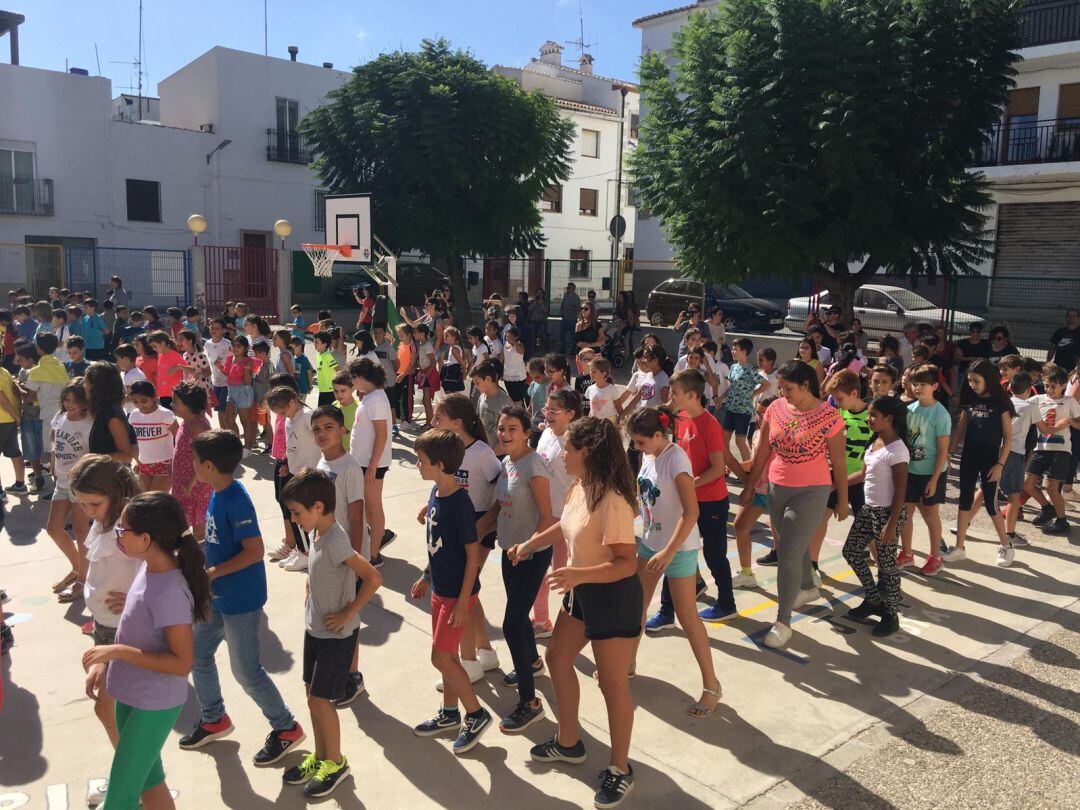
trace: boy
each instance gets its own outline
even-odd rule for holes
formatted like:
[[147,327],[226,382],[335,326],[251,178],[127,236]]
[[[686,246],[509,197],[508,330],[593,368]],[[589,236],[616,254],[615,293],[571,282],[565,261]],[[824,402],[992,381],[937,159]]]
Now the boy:
[[[311,419],[312,411],[300,398],[296,390],[286,386],[280,386],[271,390],[267,397],[267,405],[272,412],[285,417],[286,456],[285,463],[279,470],[280,475],[295,475],[305,468],[314,468],[322,456],[312,434]],[[280,565],[286,571],[306,571],[308,564],[307,543],[305,538]]]
[[209,618],[194,625],[194,656],[192,676],[201,716],[192,731],[178,743],[185,750],[196,749],[231,734],[234,727],[225,710],[215,659],[216,650],[224,640],[229,651],[231,669],[246,693],[256,702],[271,726],[271,732],[254,759],[255,766],[267,766],[279,761],[306,738],[303,729],[295,719],[261,663],[259,633],[267,597],[263,542],[253,504],[244,486],[233,477],[242,457],[243,445],[239,436],[222,430],[209,430],[194,438],[192,444],[196,480],[214,489],[207,510],[204,548],[212,595]]
[[110,345],[114,349],[123,342],[122,336],[127,327],[129,322],[128,317],[129,311],[127,307],[123,305],[115,306],[113,311],[114,315]]
[[43,458],[47,461],[53,445],[53,435],[52,422],[61,407],[60,401],[63,388],[70,382],[66,369],[62,363],[55,355],[58,339],[50,332],[43,332],[34,339],[39,355],[36,366],[29,371],[25,387],[36,394],[43,427]]
[[131,342],[135,336],[146,333],[145,316],[139,309],[131,312],[126,325],[123,329],[118,331],[119,341],[123,343]]
[[[435,717],[416,726],[413,732],[419,736],[434,736],[447,731],[459,731],[453,745],[453,754],[462,754],[474,747],[493,722],[491,716],[480,704],[469,678],[458,657],[458,650],[479,590],[480,546],[476,529],[475,512],[467,491],[456,482],[455,475],[464,458],[464,444],[451,430],[433,429],[419,436],[414,446],[422,479],[434,483],[422,522],[426,523],[427,546],[430,574],[425,574],[412,586],[411,597],[421,598],[431,585],[432,663],[442,676],[444,700]],[[463,724],[458,707],[459,698],[467,713]]]
[[64,364],[70,378],[83,376],[89,366],[89,362],[85,358],[85,346],[84,339],[78,335],[72,334],[67,341],[67,348],[68,360]]
[[750,451],[747,436],[753,412],[753,400],[755,396],[765,390],[766,383],[750,363],[749,358],[753,348],[753,342],[747,338],[741,338],[733,341],[732,348],[734,363],[729,372],[729,382],[723,426],[725,431],[735,436],[736,445],[742,458],[747,461],[750,457]]
[[133,345],[127,343],[118,345],[114,352],[116,364],[121,373],[126,394],[130,395],[131,384],[140,380],[147,380],[145,374],[136,366],[137,352]]
[[52,309],[59,307],[61,303],[60,290],[55,287],[50,287],[48,291],[48,301]]
[[[1065,515],[1065,501],[1062,491],[1063,484],[1070,482],[1072,448],[1070,427],[1080,428],[1080,403],[1073,397],[1064,395],[1070,372],[1058,366],[1049,363],[1043,370],[1043,381],[1046,393],[1033,396],[1029,402],[1033,410],[1033,422],[1037,431],[1037,447],[1027,466],[1024,490],[1042,506],[1040,515],[1032,521],[1033,525],[1042,527],[1045,534],[1064,535],[1069,533],[1069,524]],[[1039,489],[1039,482],[1045,476],[1048,480],[1046,491],[1050,499]]]
[[350,445],[350,435],[354,422],[359,403],[353,396],[354,390],[352,386],[351,378],[348,371],[340,371],[333,377],[333,390],[335,401],[331,404],[341,412],[344,420],[345,433],[342,440],[343,448],[347,453]]
[[478,414],[489,438],[495,437],[499,416],[503,407],[513,406],[513,402],[509,396],[499,385],[501,366],[496,360],[486,360],[474,368],[469,375],[474,387],[479,393]]
[[314,337],[314,344],[317,354],[316,376],[318,389],[318,407],[329,405],[334,401],[333,384],[333,378],[339,371],[338,363],[331,350],[333,341],[331,335],[325,331],[320,331]]
[[340,750],[340,726],[335,707],[349,684],[348,662],[355,653],[360,623],[358,613],[381,585],[381,576],[350,544],[345,532],[335,519],[336,495],[334,483],[326,473],[309,469],[299,473],[283,487],[282,498],[295,521],[313,537],[306,595],[303,676],[316,742],[315,750],[283,774],[284,784],[303,785],[305,798],[325,797],[342,783],[349,773],[348,761]]
[[291,329],[291,336],[302,341],[305,339],[306,320],[303,315],[301,306],[295,304],[290,307],[290,312],[293,317],[293,321],[285,325]]
[[706,355],[706,360],[715,378],[715,388],[713,392],[713,401],[706,408],[721,422],[720,412],[725,402],[730,385],[729,379],[730,373],[730,368],[723,360],[716,342],[710,339],[702,342],[702,348]]
[[[698,527],[701,534],[703,556],[717,586],[718,596],[714,604],[701,610],[699,614],[704,621],[725,621],[738,616],[733,590],[731,569],[727,554],[727,531],[729,507],[728,492],[725,480],[725,465],[742,480],[746,478],[742,466],[730,451],[721,426],[701,403],[705,388],[705,379],[697,369],[686,369],[675,374],[670,383],[672,403],[678,415],[675,426],[675,439],[690,458],[699,510]],[[645,630],[652,632],[674,623],[674,607],[665,576],[661,594],[660,610],[646,623]],[[698,589],[699,597],[707,586],[700,581]]]
[[775,367],[777,359],[776,351],[771,348],[767,347],[758,351],[756,357],[759,373],[766,383],[766,387],[760,391],[764,394],[778,394],[778,377]]
[[91,361],[106,360],[105,341],[106,326],[104,320],[97,314],[98,304],[95,299],[89,298],[84,303],[85,313],[82,318],[82,336],[85,342],[87,356]]
[[16,332],[18,337],[28,341],[32,341],[38,326],[38,322],[31,317],[31,311],[29,306],[21,305],[15,308],[13,312]]
[[66,313],[61,309],[54,309],[52,312],[52,332],[58,341],[57,348],[54,354],[63,364],[68,358],[66,347],[67,341],[70,336],[70,330],[67,324]]
[[873,398],[895,396],[899,376],[896,370],[892,365],[885,363],[879,363],[874,366],[870,381],[870,389]]
[[[24,462],[29,463],[32,475],[28,493],[39,494],[45,487],[42,465],[43,443],[42,412],[35,392],[27,387],[30,371],[36,367],[38,360],[38,351],[35,345],[23,342],[16,350],[16,362],[20,369],[14,381],[19,393],[21,402],[20,424]],[[9,489],[8,491],[17,492],[21,490]]]
[[65,308],[65,314],[69,331],[71,335],[82,336],[83,326],[82,320],[83,316],[83,310],[78,306],[74,305],[70,305]]
[[197,307],[189,306],[185,309],[184,318],[181,323],[182,330],[190,331],[194,332],[197,336],[202,337],[203,333],[200,310]]
[[14,342],[17,336],[17,331],[14,325],[11,310],[0,310],[0,334],[2,334],[2,351],[0,351],[0,366],[11,372],[15,369],[14,362]]
[[534,357],[528,361],[527,369],[530,381],[527,390],[527,396],[531,420],[532,429],[529,443],[534,449],[538,444],[545,422],[544,410],[546,405],[546,391],[549,380],[545,370],[545,363],[543,357]]
[[[1010,452],[1000,476],[998,490],[1008,501],[1005,513],[1007,539],[1014,546],[1028,546],[1028,541],[1015,532],[1022,505],[1025,477],[1026,440],[1037,413],[1030,400],[1031,396],[1031,377],[1023,372],[1015,373],[1009,383],[1009,389],[1016,414],[1011,421],[1012,427]],[[973,509],[978,508],[973,503]]]
[[935,366],[921,365],[910,370],[908,378],[915,400],[908,407],[908,442],[911,452],[905,504],[909,515],[901,530],[902,550],[897,559],[897,569],[915,565],[912,552],[913,516],[916,506],[930,533],[930,555],[920,571],[924,576],[938,573],[943,565],[942,530],[939,506],[945,499],[949,442],[952,428],[952,420],[947,410],[936,398],[940,373]]
[[[367,562],[370,557],[370,540],[366,537],[364,514],[364,474],[360,463],[343,448],[343,437],[347,435],[344,418],[341,409],[331,406],[322,406],[314,412],[311,419],[312,432],[316,443],[322,453],[322,458],[318,461],[317,469],[325,473],[334,482],[336,505],[334,515],[339,526],[346,531],[352,548]],[[363,677],[358,668],[358,645],[353,652],[348,681],[344,694],[333,704],[340,709],[350,704],[365,691]]]

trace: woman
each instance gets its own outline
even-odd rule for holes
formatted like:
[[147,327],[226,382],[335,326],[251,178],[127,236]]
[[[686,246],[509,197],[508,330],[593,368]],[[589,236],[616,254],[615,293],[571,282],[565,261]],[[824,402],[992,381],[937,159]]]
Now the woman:
[[632,291],[621,291],[619,298],[619,303],[616,309],[615,316],[624,324],[623,329],[628,355],[633,351],[634,332],[640,332],[640,312]]
[[603,347],[606,342],[605,327],[598,322],[598,314],[595,304],[588,301],[582,305],[580,316],[575,326],[575,342],[578,349],[592,348],[598,351]]
[[711,309],[705,324],[712,339],[716,343],[718,347],[724,347],[726,340],[726,328],[724,324],[724,312],[720,307],[716,306]]
[[851,328],[845,338],[845,342],[849,342],[855,344],[858,349],[861,356],[865,358],[868,352],[869,340],[869,336],[863,331],[860,318],[853,318]]
[[1018,349],[1011,343],[1009,330],[1006,327],[1000,326],[993,329],[990,336],[990,350],[989,355],[990,359],[996,359],[1008,355],[1020,353]]
[[366,284],[361,287],[359,293],[355,287],[352,291],[354,298],[361,308],[356,325],[356,331],[370,331],[373,320],[373,315],[376,301],[370,285]]
[[824,382],[825,376],[825,369],[817,358],[815,352],[813,345],[810,341],[804,339],[800,343],[797,349],[797,354],[795,359],[804,362],[811,366],[817,377],[819,386]]
[[[751,506],[756,483],[768,466],[770,520],[778,535],[778,613],[776,622],[765,635],[763,643],[772,648],[784,647],[791,638],[791,612],[821,596],[812,579],[809,544],[820,515],[824,513],[832,489],[836,490],[835,516],[839,522],[848,517],[848,483],[845,460],[845,424],[838,411],[821,400],[817,373],[805,362],[793,359],[778,370],[778,385],[782,398],[771,404],[760,423],[761,441],[753,455],[752,466],[740,497],[740,506]],[[839,471],[834,477],[830,470]]]
[[89,411],[93,421],[90,431],[88,445],[89,452],[108,455],[120,463],[128,464],[135,459],[137,438],[121,406],[125,396],[122,378],[116,366],[104,361],[96,361],[89,366],[83,381],[89,405]]
[[678,352],[679,357],[683,356],[687,351],[685,339],[685,332],[691,328],[696,328],[701,330],[703,326],[703,320],[701,316],[701,308],[699,304],[695,303],[689,305],[686,311],[680,313],[673,327],[674,331],[682,333],[683,337],[680,341]]
[[433,297],[429,297],[425,301],[422,315],[417,315],[415,308],[412,307],[415,318],[410,318],[404,306],[399,308],[399,313],[405,322],[414,329],[418,328],[421,324],[426,324],[431,331],[434,349],[439,352],[443,343],[443,333],[447,322],[441,315],[439,309],[439,300]]
[[533,761],[583,763],[586,755],[578,724],[580,688],[574,663],[581,650],[591,642],[607,711],[611,744],[610,765],[603,770],[595,801],[597,807],[616,805],[632,788],[634,777],[628,759],[634,708],[629,681],[635,643],[641,631],[643,596],[637,572],[634,515],[637,504],[635,483],[616,427],[609,421],[590,417],[575,421],[568,430],[564,456],[568,475],[578,479],[570,486],[560,522],[507,552],[511,559],[526,558],[564,538],[569,548],[569,565],[552,572],[550,582],[566,595],[546,655],[558,709],[558,731],[554,738],[530,749]]

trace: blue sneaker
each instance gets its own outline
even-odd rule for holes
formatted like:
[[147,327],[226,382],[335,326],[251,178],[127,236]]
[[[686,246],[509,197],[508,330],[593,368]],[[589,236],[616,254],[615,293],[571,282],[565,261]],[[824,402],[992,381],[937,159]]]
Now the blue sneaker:
[[702,620],[715,622],[733,619],[739,616],[737,608],[726,608],[715,602],[714,604],[701,610],[699,614]]
[[648,619],[645,625],[645,631],[650,633],[659,631],[664,628],[675,624],[675,620],[673,616],[658,611],[658,612]]

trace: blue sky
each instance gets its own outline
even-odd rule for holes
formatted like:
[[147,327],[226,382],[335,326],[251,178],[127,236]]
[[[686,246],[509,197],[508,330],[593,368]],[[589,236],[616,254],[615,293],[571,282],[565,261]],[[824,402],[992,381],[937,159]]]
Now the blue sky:
[[[446,36],[455,46],[467,48],[487,64],[521,65],[535,55],[546,38],[563,43],[579,38],[579,0],[268,0],[268,52],[288,59],[287,45],[298,45],[300,61],[317,64],[330,60],[337,68],[350,68],[386,51],[415,48],[424,37]],[[67,63],[113,79],[114,94],[135,83],[135,68],[129,64],[137,55],[138,0],[8,0],[3,7],[25,14],[27,20],[20,29],[21,64],[62,71]],[[144,0],[145,93],[156,95],[156,83],[216,44],[260,53],[264,50],[263,0]],[[586,41],[591,41],[596,73],[635,81],[641,33],[630,25],[634,18],[685,4],[685,0],[582,0]],[[577,57],[576,45],[565,45],[564,60]],[[0,39],[0,60],[7,61],[7,37]],[[100,72],[95,57],[95,43],[100,61]]]

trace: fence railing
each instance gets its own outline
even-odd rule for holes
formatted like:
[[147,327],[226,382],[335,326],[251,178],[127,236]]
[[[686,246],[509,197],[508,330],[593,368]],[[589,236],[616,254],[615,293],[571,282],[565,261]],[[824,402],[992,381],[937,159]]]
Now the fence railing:
[[1080,3],[1075,0],[1028,0],[1025,7],[1017,12],[1021,25],[1021,48],[1080,39]]
[[36,301],[47,297],[49,287],[63,287],[64,267],[64,249],[58,245],[23,244],[18,243],[0,243],[0,286],[4,291],[24,287]]
[[988,166],[1076,161],[1080,159],[1080,118],[1066,118],[1024,122],[1013,121],[997,124],[987,135],[981,153],[977,158],[976,166]]
[[253,314],[276,317],[278,313],[278,273],[279,251],[271,248],[216,246],[205,246],[198,249],[203,251],[206,295],[206,308],[208,312],[220,312],[229,301],[246,303]]
[[53,183],[52,179],[13,180],[6,178],[0,180],[0,215],[17,215],[52,216],[54,212]]
[[185,306],[191,299],[191,282],[190,257],[186,251],[143,248],[89,247],[70,247],[65,250],[65,285],[74,290],[91,292],[101,301],[109,289],[109,278],[119,276],[132,296],[132,305],[142,306],[151,305],[158,307]]
[[299,132],[270,128],[266,130],[267,140],[267,148],[266,152],[268,161],[287,162],[301,164],[307,164],[313,161],[313,152],[303,136]]

